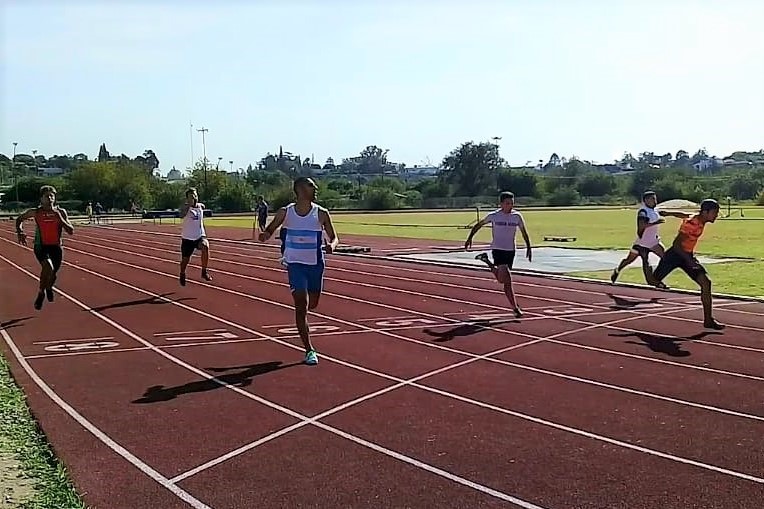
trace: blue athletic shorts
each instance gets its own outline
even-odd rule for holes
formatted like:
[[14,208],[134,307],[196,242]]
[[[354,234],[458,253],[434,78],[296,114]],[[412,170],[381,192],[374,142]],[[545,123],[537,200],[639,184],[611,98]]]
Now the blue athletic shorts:
[[306,290],[310,293],[319,293],[322,291],[324,268],[324,264],[310,265],[295,263],[289,263],[287,268],[289,283],[291,291],[295,291]]

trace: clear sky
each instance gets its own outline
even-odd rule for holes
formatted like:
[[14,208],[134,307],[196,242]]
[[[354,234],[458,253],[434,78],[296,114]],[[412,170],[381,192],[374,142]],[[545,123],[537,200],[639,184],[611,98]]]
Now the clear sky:
[[[104,141],[112,154],[138,155],[150,147],[157,153],[164,174],[174,165],[183,170],[191,163],[191,128],[207,127],[207,158],[245,167],[279,148],[324,162],[330,155],[338,162],[373,144],[390,150],[389,159],[409,164],[437,163],[463,141],[483,141],[499,135],[502,155],[514,165],[549,158],[552,152],[607,163],[627,152],[693,152],[704,146],[714,155],[764,148],[764,2],[759,0],[633,1],[604,0],[470,1],[401,0],[245,1],[78,1],[1,0],[0,152],[10,154],[15,140],[21,153],[61,154],[83,152],[94,158]],[[202,156],[202,134],[193,131],[194,157]]]

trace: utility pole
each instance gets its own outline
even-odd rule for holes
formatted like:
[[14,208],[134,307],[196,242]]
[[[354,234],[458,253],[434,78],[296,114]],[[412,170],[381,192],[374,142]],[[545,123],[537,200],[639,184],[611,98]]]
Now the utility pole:
[[208,129],[203,127],[196,130],[202,133],[203,147],[203,164],[204,186],[204,200],[207,200],[208,196],[207,170],[206,146],[206,142],[205,135],[208,131]]
[[12,163],[11,168],[12,166],[12,173],[14,176],[14,183],[16,190],[16,201],[18,207],[19,198],[19,194],[18,177],[15,172],[15,163],[16,149],[18,142],[13,142],[13,152]]

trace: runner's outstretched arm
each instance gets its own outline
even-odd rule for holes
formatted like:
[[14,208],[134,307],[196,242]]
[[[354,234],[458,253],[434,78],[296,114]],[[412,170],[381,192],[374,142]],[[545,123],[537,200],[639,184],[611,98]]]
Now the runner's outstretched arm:
[[19,243],[26,246],[26,236],[23,230],[23,225],[22,225],[24,221],[33,217],[37,209],[32,208],[27,210],[16,218],[15,225]]
[[469,249],[471,246],[473,237],[484,225],[488,223],[487,219],[483,218],[475,224],[472,228],[468,237],[465,242],[465,249]]
[[57,215],[58,215],[61,222],[65,231],[70,235],[74,234],[74,229],[73,225],[69,222],[68,215],[66,209],[56,208]]
[[526,229],[524,224],[519,224],[519,228],[523,237],[526,247],[526,257],[530,262],[532,259],[532,250],[531,241],[528,233]]
[[259,238],[260,242],[265,242],[272,236],[276,229],[280,227],[284,220],[286,216],[286,208],[280,208],[276,213],[270,224],[266,227],[265,232],[260,233]]
[[339,242],[339,238],[333,225],[332,219],[330,213],[327,211],[320,211],[319,214],[320,214],[321,222],[329,238],[329,243],[327,246],[328,250],[326,251],[330,253],[335,250]]

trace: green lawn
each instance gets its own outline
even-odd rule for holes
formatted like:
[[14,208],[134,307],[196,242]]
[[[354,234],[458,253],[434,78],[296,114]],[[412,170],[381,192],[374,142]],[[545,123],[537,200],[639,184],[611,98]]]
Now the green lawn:
[[24,394],[14,381],[4,358],[0,354],[0,479],[3,489],[0,498],[13,493],[13,500],[0,500],[0,507],[24,508],[29,509],[66,508],[76,509],[85,507],[73,488],[64,469],[56,458],[36,424],[26,404]]
[[[697,246],[700,255],[753,258],[749,261],[708,265],[709,272],[717,292],[754,296],[764,296],[764,207],[744,209],[745,219],[739,219],[739,213],[733,215],[733,219],[721,219],[706,228],[706,233]],[[635,234],[635,208],[590,209],[522,210],[534,245],[619,249],[625,252],[632,244]],[[467,226],[476,222],[475,210],[459,212],[422,212],[334,214],[334,222],[339,234],[375,235],[443,240],[464,240],[468,234]],[[252,218],[214,218],[206,221],[210,225],[252,227]],[[680,220],[666,217],[666,223],[660,227],[664,244],[669,244],[675,235]],[[665,281],[672,287],[693,289],[697,286],[678,270]],[[644,282],[639,264],[635,262],[619,279],[625,282]],[[578,241],[558,244],[543,241],[544,236],[576,236]],[[609,271],[590,273],[575,273],[581,276],[608,279]],[[485,228],[475,237],[476,242],[490,240],[490,229]]]

